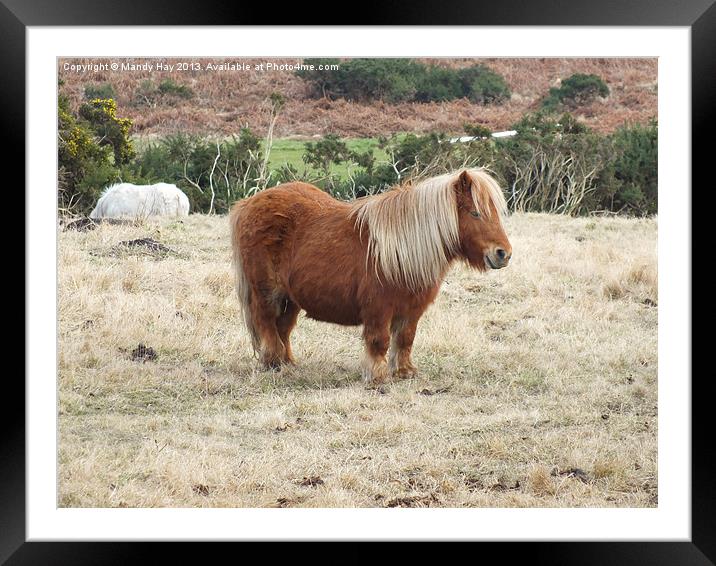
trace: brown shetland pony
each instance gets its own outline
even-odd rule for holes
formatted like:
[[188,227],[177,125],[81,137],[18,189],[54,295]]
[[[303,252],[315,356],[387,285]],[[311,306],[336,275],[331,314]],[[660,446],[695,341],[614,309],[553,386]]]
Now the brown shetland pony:
[[362,325],[365,348],[363,375],[367,383],[380,384],[390,376],[410,377],[417,371],[409,359],[418,320],[435,298],[447,270],[455,260],[462,260],[480,271],[505,267],[511,258],[511,247],[500,220],[506,209],[504,196],[496,181],[481,169],[469,169],[433,178],[349,203],[338,201],[311,184],[296,182],[273,187],[234,204],[230,216],[237,292],[254,348],[267,368],[294,362],[289,338],[301,309],[314,319],[344,325]]

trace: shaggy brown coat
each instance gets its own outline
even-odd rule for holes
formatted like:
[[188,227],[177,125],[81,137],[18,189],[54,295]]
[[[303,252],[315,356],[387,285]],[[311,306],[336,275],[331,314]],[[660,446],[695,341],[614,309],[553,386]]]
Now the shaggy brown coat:
[[[399,377],[411,376],[417,371],[409,359],[418,321],[435,298],[450,264],[459,259],[482,271],[507,266],[512,250],[500,220],[506,205],[498,185],[485,171],[473,168],[349,203],[338,201],[316,187],[298,182],[273,187],[234,204],[230,216],[237,290],[254,348],[267,368],[294,361],[289,338],[301,309],[312,319],[344,325],[363,325],[364,350],[363,377],[372,384],[383,383],[391,373]],[[390,361],[385,359],[390,347]]]

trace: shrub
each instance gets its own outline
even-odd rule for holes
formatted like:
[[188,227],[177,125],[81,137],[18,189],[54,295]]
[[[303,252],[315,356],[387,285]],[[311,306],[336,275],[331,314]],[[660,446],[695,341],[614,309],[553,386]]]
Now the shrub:
[[[657,212],[657,126],[655,121],[647,125],[624,126],[611,135],[602,135],[593,131],[568,113],[557,116],[551,113],[539,112],[526,115],[511,127],[519,133],[513,138],[492,138],[485,127],[466,125],[466,131],[479,138],[465,143],[451,143],[443,133],[395,135],[379,140],[379,146],[388,156],[388,163],[377,160],[372,150],[361,153],[351,152],[343,139],[330,134],[318,142],[307,144],[303,161],[313,169],[300,173],[293,167],[284,167],[274,175],[276,181],[302,180],[314,183],[341,199],[353,198],[382,191],[401,182],[467,167],[487,167],[504,187],[511,210],[579,215],[597,211],[609,211],[641,215]],[[352,164],[345,179],[334,174],[336,164]]]
[[376,193],[382,192],[398,183],[398,178],[393,166],[386,164],[380,164],[369,171],[365,169],[358,170],[346,181],[337,187],[337,195],[344,198],[357,198]]
[[112,148],[115,164],[120,165],[126,164],[135,157],[135,153],[132,142],[129,137],[129,133],[132,123],[130,119],[116,117],[116,103],[114,99],[93,99],[90,101],[82,104],[79,109],[79,116],[85,120],[94,131],[99,140],[100,145],[107,145]]
[[657,214],[658,196],[658,129],[656,121],[652,121],[645,125],[625,125],[618,129],[610,136],[611,155],[604,185],[608,189],[597,204],[601,208],[638,215]]
[[470,67],[459,69],[457,73],[462,85],[462,94],[472,101],[485,104],[502,102],[510,97],[511,93],[509,88],[504,78],[500,75],[484,65],[479,64]]
[[[540,112],[526,115],[511,127],[519,132],[516,137],[493,139],[485,128],[466,128],[468,132],[477,134],[478,139],[465,143],[451,143],[445,135],[436,133],[423,135],[409,134],[380,139],[379,146],[389,155],[389,163],[377,162],[372,151],[359,154],[348,151],[345,142],[336,136],[327,136],[320,142],[308,146],[310,150],[304,160],[320,170],[319,177],[311,179],[306,171],[301,177],[295,169],[284,172],[293,177],[314,182],[339,198],[351,198],[381,191],[408,179],[434,175],[464,167],[484,166],[491,170],[505,189],[511,210],[579,215],[597,211],[609,211],[639,215],[654,214],[657,210],[657,124],[625,126],[610,135],[602,135],[591,130],[568,113],[557,116],[550,113]],[[350,170],[347,180],[330,174],[334,164],[350,162],[359,166]]]
[[563,81],[559,88],[554,87],[549,90],[549,93],[542,103],[543,108],[547,110],[559,110],[563,107],[573,108],[593,102],[598,97],[607,97],[609,94],[609,89],[602,79],[596,75],[592,74],[581,74],[577,73],[572,75]]
[[455,70],[448,68],[436,66],[428,66],[421,69],[416,75],[414,80],[415,84],[415,93],[413,99],[418,102],[447,101],[460,98],[466,95],[463,88],[463,85],[458,74]]
[[518,130],[517,137],[497,141],[496,168],[500,173],[510,194],[508,200],[512,209],[578,214],[584,214],[595,211],[607,211],[637,215],[648,215],[657,213],[657,124],[655,120],[646,125],[625,125],[610,135],[598,135],[566,113],[558,118],[540,113],[526,116],[511,128]]
[[[420,136],[411,134],[394,136],[380,139],[378,147],[388,154],[388,161],[377,161],[373,149],[360,153],[348,150],[346,144],[336,136],[330,134],[320,142],[308,145],[309,152],[304,157],[304,161],[316,169],[318,174],[313,176],[306,170],[301,178],[294,168],[282,168],[277,178],[282,182],[299,178],[313,183],[323,188],[338,198],[350,199],[376,193],[407,180],[450,171],[462,166],[475,166],[493,161],[494,143],[489,140],[478,140],[463,144],[452,144],[444,134],[434,133]],[[347,178],[340,178],[332,172],[338,164],[349,164]],[[325,159],[318,159],[316,155],[318,149]]]
[[305,180],[296,167],[289,163],[284,163],[277,169],[271,171],[270,184],[274,185],[291,182]]
[[335,71],[318,70],[322,66],[326,66],[330,67],[336,65],[340,68],[340,60],[336,58],[313,58],[311,59],[304,59],[304,64],[307,66],[313,65],[314,69],[302,68],[297,70],[295,74],[306,81],[310,87],[310,96],[321,98],[331,96],[332,91],[338,87],[336,78],[339,74]]
[[117,180],[121,174],[121,167],[129,161],[134,155],[128,136],[131,121],[116,117],[116,106],[112,99],[96,99],[81,106],[79,116],[72,115],[66,95],[60,94],[58,100],[58,206],[65,213],[87,214],[92,209],[102,190],[111,183]]
[[467,123],[463,125],[463,129],[466,134],[470,136],[482,138],[487,138],[491,137],[492,133],[490,129],[486,127],[479,124],[471,124]]
[[146,79],[142,81],[137,88],[134,99],[134,104],[138,106],[144,105],[152,107],[156,107],[159,104],[174,105],[180,99],[190,99],[195,96],[193,90],[186,85],[176,83],[172,78],[165,78],[157,86],[151,79]]
[[322,74],[325,86],[324,90],[327,95],[333,97],[341,97],[358,101],[385,100],[389,102],[397,102],[411,100],[415,95],[415,78],[422,70],[420,65],[410,60],[384,58],[386,59],[354,59],[340,64],[338,70],[316,72]]
[[328,134],[319,141],[315,142],[309,142],[305,144],[305,152],[303,156],[303,160],[306,164],[314,167],[320,171],[328,178],[332,165],[344,162],[350,159],[351,155],[345,142],[340,139],[338,135],[334,134]]
[[[328,134],[318,141],[306,143],[303,161],[311,170],[304,171],[304,177],[309,177],[311,182],[340,198],[354,198],[363,194],[370,189],[369,185],[375,173],[376,161],[372,150],[359,152],[348,149],[347,143],[334,134]],[[293,168],[283,168],[278,176],[283,180],[287,175],[291,180],[298,178],[298,172]],[[334,173],[334,169],[340,165],[347,165],[348,179],[343,179]]]
[[[302,68],[295,73],[309,83],[311,96],[342,98],[358,101],[382,100],[393,103],[405,101],[425,102],[450,100],[465,97],[475,102],[486,103],[499,102],[510,96],[509,89],[501,76],[483,65],[478,65],[458,70],[444,67],[427,65],[409,59],[382,58],[378,59],[352,59],[341,63],[336,59],[305,59],[304,64],[314,66],[314,70]],[[319,70],[320,65],[339,65],[336,70]]]
[[447,138],[444,134],[432,133],[421,136],[410,134],[398,139],[394,138],[386,145],[395,166],[402,173],[406,173],[411,169],[420,169],[428,167],[431,163],[443,163],[448,161],[449,155],[453,148],[447,143]]
[[[491,138],[489,130],[483,127],[465,128],[479,139],[465,143],[450,143],[446,136],[438,134],[394,136],[382,142],[382,148],[391,156],[390,175],[380,180],[388,186],[409,178],[417,178],[455,170],[462,167],[488,167],[508,191],[508,200],[513,210],[550,212],[572,214],[585,213],[593,202],[588,199],[599,187],[597,179],[608,160],[607,139],[591,131],[568,114],[556,118],[543,114],[527,115],[512,127],[519,132],[517,138]],[[363,175],[360,179],[364,185],[376,188],[381,186],[374,177]]]
[[114,99],[116,95],[113,87],[111,83],[102,83],[95,85],[86,85],[84,89],[84,96],[86,100],[99,99]]
[[194,93],[190,87],[176,83],[172,78],[166,78],[159,83],[157,90],[161,95],[169,96],[173,96],[178,98],[187,99],[193,98]]
[[540,113],[525,116],[510,128],[518,132],[516,137],[497,140],[497,165],[508,192],[508,203],[514,211],[534,211],[569,214],[583,214],[589,210],[590,197],[598,188],[597,180],[608,158],[608,149],[604,137],[591,131],[567,113],[558,118]]
[[262,160],[261,141],[246,127],[238,135],[222,141],[216,141],[181,133],[168,136],[148,146],[135,162],[130,173],[151,183],[162,181],[177,184],[188,196],[193,211],[226,213],[233,202],[259,189],[258,182]]

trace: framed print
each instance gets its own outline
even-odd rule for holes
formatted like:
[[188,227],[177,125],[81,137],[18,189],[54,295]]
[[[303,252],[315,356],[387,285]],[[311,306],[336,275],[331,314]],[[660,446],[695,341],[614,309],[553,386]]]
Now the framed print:
[[167,12],[151,2],[133,12],[95,5],[42,6],[5,2],[0,10],[7,85],[2,94],[10,162],[19,163],[26,148],[26,410],[12,417],[3,441],[2,558],[10,563],[95,562],[138,555],[137,541],[357,540],[470,541],[507,543],[542,562],[706,564],[713,560],[713,474],[703,379],[691,373],[691,187],[705,170],[714,83],[713,38],[716,10],[707,2],[655,9],[635,1],[616,10],[534,4],[525,12],[508,3],[495,7],[414,5],[406,15],[388,10],[347,26],[273,21],[190,5]]

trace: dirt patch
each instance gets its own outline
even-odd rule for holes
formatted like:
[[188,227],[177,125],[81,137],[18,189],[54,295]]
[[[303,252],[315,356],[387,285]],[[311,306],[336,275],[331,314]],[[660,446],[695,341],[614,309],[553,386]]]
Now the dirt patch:
[[173,250],[157,241],[151,238],[142,238],[138,239],[120,242],[117,246],[128,248],[145,249],[153,254],[158,252],[165,253],[173,253]]
[[311,476],[309,477],[305,477],[301,480],[297,481],[298,485],[305,487],[315,487],[321,485],[325,483],[323,479],[319,476]]
[[208,496],[210,494],[211,490],[209,486],[202,484],[196,484],[192,486],[192,491],[198,495],[204,496]]
[[146,237],[132,240],[122,241],[108,249],[96,249],[89,251],[90,255],[101,257],[115,257],[120,258],[128,256],[144,256],[159,260],[163,259],[171,255],[176,256],[180,255],[174,250],[150,237]]
[[451,390],[451,386],[445,386],[447,387],[438,388],[433,390],[425,388],[417,392],[418,394],[426,396],[430,396],[449,392]]
[[514,483],[501,479],[500,479],[493,483],[486,483],[483,479],[476,477],[466,477],[464,482],[468,489],[468,490],[473,492],[486,490],[496,492],[504,492],[514,490],[518,490],[521,488],[521,484],[519,480],[515,480]]
[[63,230],[74,230],[82,232],[89,231],[94,229],[99,225],[93,219],[87,218],[81,218],[74,221],[70,222],[64,226]]
[[571,478],[575,478],[579,480],[584,483],[590,483],[591,479],[589,475],[583,470],[579,468],[572,468],[561,470],[558,468],[554,468],[551,473],[552,476],[555,476]]
[[141,343],[132,351],[130,355],[133,361],[143,361],[141,362],[153,361],[157,358],[157,354],[155,350],[151,347],[147,347]]

